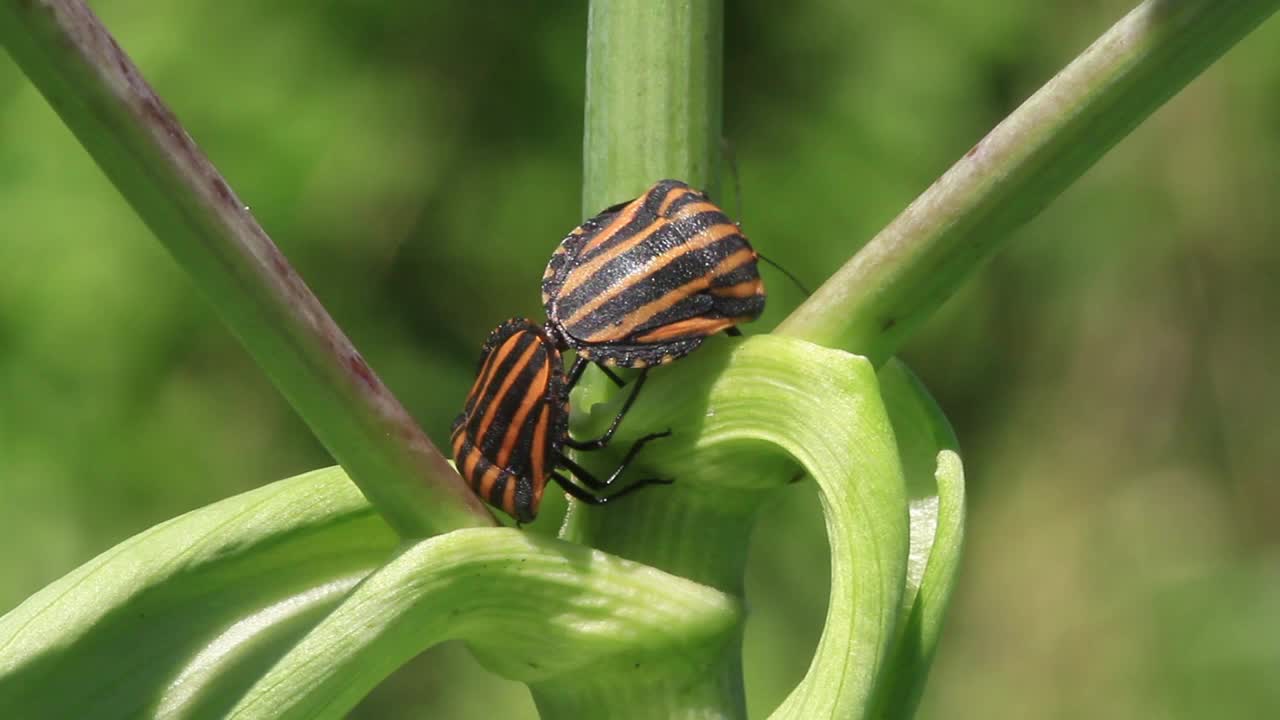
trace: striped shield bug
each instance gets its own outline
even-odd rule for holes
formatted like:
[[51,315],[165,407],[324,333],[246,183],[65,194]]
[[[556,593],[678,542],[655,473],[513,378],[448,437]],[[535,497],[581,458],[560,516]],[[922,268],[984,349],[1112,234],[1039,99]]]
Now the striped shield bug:
[[[458,471],[480,498],[523,523],[535,519],[545,486],[550,478],[581,502],[601,506],[646,485],[671,482],[657,479],[642,479],[610,494],[605,494],[645,444],[654,439],[667,436],[669,432],[649,434],[635,441],[615,471],[602,481],[563,454],[566,447],[581,451],[605,448],[633,401],[641,383],[637,384],[606,432],[598,439],[583,442],[572,439],[568,432],[569,398],[561,353],[546,330],[521,317],[504,322],[489,335],[482,351],[476,379],[467,396],[464,409],[452,425],[451,440]],[[578,480],[579,486],[566,477],[562,469]]]
[[670,362],[695,350],[707,337],[721,331],[739,335],[735,325],[758,318],[765,306],[765,291],[757,269],[757,254],[734,222],[704,194],[677,180],[661,180],[635,200],[609,207],[571,232],[554,252],[543,277],[542,296],[548,319],[547,328],[561,349],[574,349],[578,357],[568,379],[572,387],[588,362],[594,362],[619,382],[607,367],[641,368]]

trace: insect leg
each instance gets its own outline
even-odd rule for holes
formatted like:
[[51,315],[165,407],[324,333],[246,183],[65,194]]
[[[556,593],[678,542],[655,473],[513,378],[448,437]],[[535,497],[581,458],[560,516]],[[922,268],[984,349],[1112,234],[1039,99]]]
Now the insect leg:
[[597,496],[573,483],[567,478],[558,473],[553,472],[551,478],[567,493],[583,503],[597,506],[607,504],[612,501],[629,494],[643,487],[654,484],[668,484],[672,481],[651,478],[638,481],[609,496]]
[[[572,390],[580,380],[583,373],[590,362],[586,359],[582,357],[577,357],[574,362],[567,376],[567,380],[565,386],[567,392]],[[626,383],[615,373],[607,367],[601,364],[596,365],[616,386],[621,387]]]
[[602,364],[597,363],[597,367],[612,381],[614,382],[617,387],[623,387],[626,383],[621,378],[608,367]]
[[577,357],[574,362],[568,374],[567,381],[565,387],[565,393],[569,392],[577,383],[580,379],[582,374],[589,363],[585,358]]
[[623,418],[632,405],[647,377],[648,368],[645,368],[635,380],[631,393],[605,433],[597,439],[589,441],[578,441],[571,438],[566,438],[564,444],[576,450],[596,450],[607,446]]
[[[557,460],[584,484],[596,491],[604,490],[617,480],[646,444],[652,440],[669,436],[672,432],[668,431],[650,434],[642,437],[633,443],[619,465],[606,480],[599,480],[589,471],[563,454],[559,454]],[[648,480],[642,481],[646,484],[657,483],[669,483],[669,480]]]

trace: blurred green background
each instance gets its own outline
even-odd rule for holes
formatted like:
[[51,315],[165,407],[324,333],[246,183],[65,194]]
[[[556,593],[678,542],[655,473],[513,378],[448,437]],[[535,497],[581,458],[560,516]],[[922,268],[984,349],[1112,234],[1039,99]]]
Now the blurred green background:
[[[1280,716],[1280,444],[1279,307],[1280,293],[1280,21],[1271,21],[1158,113],[1009,244],[903,352],[948,412],[964,445],[970,492],[969,544],[957,593],[921,718],[1199,718]],[[538,278],[559,237],[578,223],[586,3],[189,0],[183,3],[99,0],[93,6],[374,366],[438,443],[445,439],[487,330],[511,314],[539,314]],[[19,72],[0,58],[0,492],[0,612],[114,543],[173,515],[331,461]],[[1131,6],[1117,0],[1035,3],[959,0],[795,4],[727,3],[725,121],[741,169],[743,225],[758,248],[816,285],[990,128]],[[758,528],[749,578],[748,679],[752,715],[764,716],[803,674],[823,619],[828,568],[824,532],[812,486],[793,486]],[[355,718],[534,716],[524,687],[486,676],[459,646],[429,651],[368,697]],[[801,299],[767,267],[771,309],[754,331],[766,330]]]

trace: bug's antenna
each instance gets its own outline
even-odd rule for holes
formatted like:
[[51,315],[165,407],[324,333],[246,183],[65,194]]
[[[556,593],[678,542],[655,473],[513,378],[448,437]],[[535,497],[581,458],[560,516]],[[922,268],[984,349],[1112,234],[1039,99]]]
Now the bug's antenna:
[[757,252],[757,257],[771,265],[787,277],[798,288],[807,296],[812,294],[807,288],[796,276],[774,261],[761,253]]
[[[727,137],[722,137],[721,142],[722,153],[728,165],[733,181],[736,209],[737,223],[741,226],[743,217],[742,206],[742,191],[736,156],[732,143]],[[761,253],[757,252],[757,257],[771,265],[782,273],[798,288],[807,296],[812,294],[802,282],[793,274],[771,259]]]

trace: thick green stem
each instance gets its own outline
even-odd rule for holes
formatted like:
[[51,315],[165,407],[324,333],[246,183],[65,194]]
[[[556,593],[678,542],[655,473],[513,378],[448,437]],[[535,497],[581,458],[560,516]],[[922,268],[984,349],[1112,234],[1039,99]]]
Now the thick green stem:
[[[720,0],[592,0],[589,14],[584,152],[584,204],[589,214],[608,204],[636,196],[650,183],[665,177],[679,178],[704,189],[715,183],[719,158],[723,8]],[[707,568],[699,572],[685,535],[708,527],[700,507],[672,513],[670,507],[645,508],[643,503],[631,503],[634,531],[625,535],[600,528],[614,546],[631,546],[627,556],[655,551],[654,540],[662,544],[667,559],[656,566],[705,582],[709,571],[716,574],[712,584],[722,587],[739,581],[728,580],[723,570]],[[589,545],[604,539],[582,526],[571,531]]]
[[1132,11],[983,139],[835,274],[778,328],[778,332],[865,355],[879,365],[1003,243],[1013,229],[1037,214],[1133,128],[1280,7],[1280,0],[1148,0]]
[[723,9],[721,0],[593,0],[590,6],[587,51],[586,110],[584,144],[584,212],[589,216],[605,206],[635,197],[656,180],[675,177],[714,194],[717,190],[721,131],[721,110]]
[[359,354],[228,185],[92,12],[78,0],[0,0],[0,41],[120,191],[184,269],[284,395],[375,506],[403,536],[423,536],[461,527],[495,524],[491,516]]
[[[584,150],[584,213],[589,215],[608,205],[635,197],[656,180],[675,177],[714,194],[717,190],[721,129],[721,95],[723,8],[721,0],[592,0],[589,13]],[[740,592],[742,556],[710,558],[709,547],[723,548],[723,536],[741,537],[749,525],[747,516],[699,503],[672,505],[656,492],[628,503],[627,523],[610,527],[588,519],[602,517],[585,512],[570,518],[564,536],[595,547],[612,547],[614,552],[735,593]],[[738,646],[734,644],[709,671],[674,682],[648,682],[629,688],[542,686],[532,688],[541,710],[547,717],[577,717],[609,715],[597,702],[613,696],[608,707],[632,717],[741,717],[745,711]],[[714,541],[708,546],[698,538]]]

